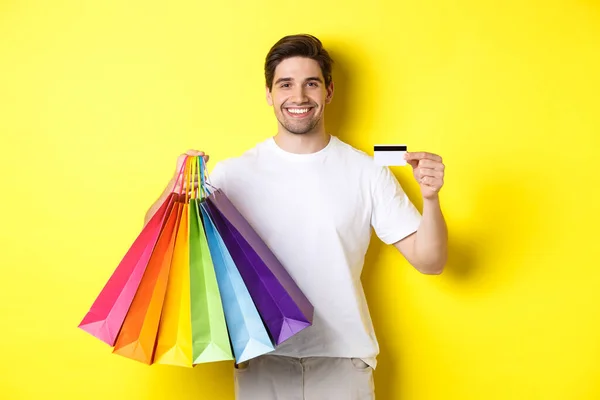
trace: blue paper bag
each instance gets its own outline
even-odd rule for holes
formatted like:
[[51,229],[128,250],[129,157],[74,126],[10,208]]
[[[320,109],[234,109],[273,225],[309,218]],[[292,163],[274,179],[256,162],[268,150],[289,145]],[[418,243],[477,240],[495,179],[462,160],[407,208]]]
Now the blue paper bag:
[[237,364],[265,354],[274,350],[274,346],[247,288],[224,242],[205,208],[206,204],[202,201],[201,208],[205,231],[216,275],[230,339]]

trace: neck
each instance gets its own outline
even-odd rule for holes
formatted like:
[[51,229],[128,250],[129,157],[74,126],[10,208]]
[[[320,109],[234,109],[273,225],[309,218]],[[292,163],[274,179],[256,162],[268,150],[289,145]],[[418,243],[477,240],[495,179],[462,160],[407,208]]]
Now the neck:
[[277,145],[286,152],[298,154],[308,154],[318,152],[327,146],[330,140],[330,136],[321,125],[318,127],[322,129],[316,129],[310,132],[303,134],[297,134],[291,133],[281,126],[279,126],[278,133],[273,137]]

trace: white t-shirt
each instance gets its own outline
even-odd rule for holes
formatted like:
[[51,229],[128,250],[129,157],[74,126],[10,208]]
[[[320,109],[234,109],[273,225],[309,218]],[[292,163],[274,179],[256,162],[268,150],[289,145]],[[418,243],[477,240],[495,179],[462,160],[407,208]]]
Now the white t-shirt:
[[259,143],[239,157],[227,159],[216,164],[209,176],[209,182],[222,190],[281,262],[314,307],[313,324],[281,344],[272,354],[296,357],[324,356],[361,358],[375,369],[379,348],[372,324],[360,277],[371,236],[371,226],[383,243],[392,244],[416,231],[420,223],[421,216],[388,168],[377,166],[372,157],[332,136],[328,145],[320,151],[309,154],[294,154],[285,151],[278,146],[272,137]]

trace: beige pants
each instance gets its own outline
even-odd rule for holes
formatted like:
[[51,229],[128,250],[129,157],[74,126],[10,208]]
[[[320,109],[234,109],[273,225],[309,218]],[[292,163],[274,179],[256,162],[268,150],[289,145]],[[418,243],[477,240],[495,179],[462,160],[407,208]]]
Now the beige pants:
[[241,364],[234,369],[235,387],[236,400],[375,400],[372,368],[359,359],[351,358],[329,358],[321,357],[297,358],[269,355],[265,355]]

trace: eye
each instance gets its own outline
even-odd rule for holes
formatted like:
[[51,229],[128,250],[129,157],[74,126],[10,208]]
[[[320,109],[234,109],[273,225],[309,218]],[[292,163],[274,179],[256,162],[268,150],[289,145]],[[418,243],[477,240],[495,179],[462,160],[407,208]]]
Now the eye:
[[318,83],[316,82],[309,82],[308,85],[314,87],[318,87]]
[[279,87],[284,88],[289,88],[290,86],[290,84],[288,83],[284,83]]

